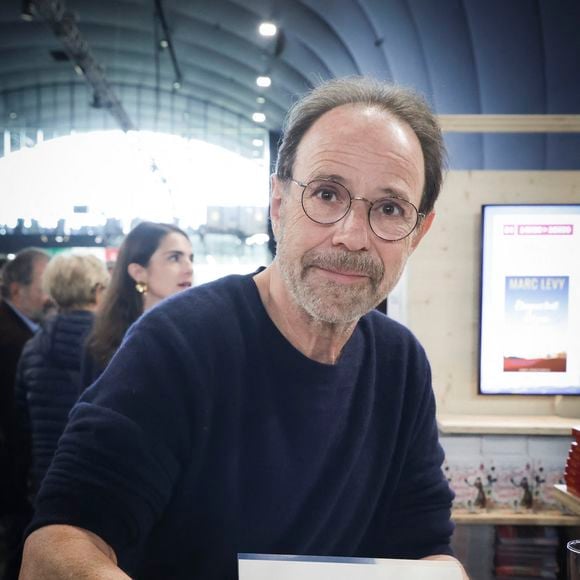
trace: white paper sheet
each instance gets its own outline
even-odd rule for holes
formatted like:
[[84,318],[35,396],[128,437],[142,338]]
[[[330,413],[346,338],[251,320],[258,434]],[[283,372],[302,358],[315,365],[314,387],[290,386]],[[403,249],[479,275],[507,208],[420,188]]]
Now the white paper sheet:
[[462,572],[455,562],[415,560],[319,557],[254,554],[239,554],[239,580],[431,580],[462,580]]

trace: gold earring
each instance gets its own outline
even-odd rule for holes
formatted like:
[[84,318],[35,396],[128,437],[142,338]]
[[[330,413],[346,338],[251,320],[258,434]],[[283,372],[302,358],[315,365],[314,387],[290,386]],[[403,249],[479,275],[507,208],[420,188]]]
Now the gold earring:
[[146,294],[148,289],[147,284],[144,282],[136,282],[135,287],[136,291],[141,294]]

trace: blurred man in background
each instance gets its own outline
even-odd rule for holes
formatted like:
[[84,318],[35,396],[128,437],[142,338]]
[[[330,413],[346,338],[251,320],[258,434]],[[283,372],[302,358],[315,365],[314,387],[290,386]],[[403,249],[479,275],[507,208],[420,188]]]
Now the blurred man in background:
[[17,570],[13,570],[11,562],[17,553],[23,529],[30,516],[30,508],[26,496],[26,485],[15,440],[14,389],[16,369],[21,352],[25,344],[37,331],[49,299],[42,287],[42,277],[50,256],[40,249],[28,248],[17,253],[15,258],[5,264],[2,273],[0,311],[0,475],[0,522],[4,528],[4,546],[0,550],[5,551],[6,567],[5,578],[16,578]]

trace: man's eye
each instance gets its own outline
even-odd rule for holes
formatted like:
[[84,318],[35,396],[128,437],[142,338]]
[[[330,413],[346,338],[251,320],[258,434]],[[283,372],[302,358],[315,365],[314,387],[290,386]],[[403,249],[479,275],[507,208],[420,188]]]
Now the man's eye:
[[322,201],[335,201],[337,198],[337,193],[331,189],[326,188],[324,189],[319,189],[314,195]]
[[404,217],[405,213],[404,209],[399,203],[392,201],[386,201],[378,205],[377,210],[379,214],[383,217]]

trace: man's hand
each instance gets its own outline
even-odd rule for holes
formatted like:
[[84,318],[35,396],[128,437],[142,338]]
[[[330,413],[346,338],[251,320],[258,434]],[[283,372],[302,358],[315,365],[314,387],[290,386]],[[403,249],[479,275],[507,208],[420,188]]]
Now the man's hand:
[[38,529],[29,536],[25,542],[22,566],[18,580],[57,580],[75,578],[75,580],[128,580],[129,578],[117,565],[117,558],[112,548],[97,535],[81,528],[63,525],[52,525]]

